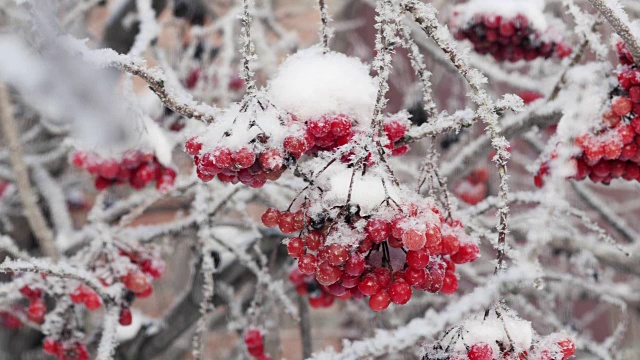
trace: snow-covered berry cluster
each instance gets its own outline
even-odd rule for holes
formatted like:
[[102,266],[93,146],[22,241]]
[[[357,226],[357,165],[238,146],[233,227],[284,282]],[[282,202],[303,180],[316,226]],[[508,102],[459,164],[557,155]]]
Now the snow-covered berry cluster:
[[47,337],[43,343],[43,350],[47,353],[55,356],[59,360],[89,360],[89,354],[86,346],[84,343],[77,341],[63,341],[53,339],[55,338]]
[[247,348],[248,353],[256,360],[272,360],[271,355],[265,354],[264,347],[264,343],[263,334],[261,330],[254,327],[250,327],[244,330],[243,339],[245,344]]
[[576,348],[574,342],[565,335],[555,333],[544,337],[537,335],[531,326],[530,322],[520,319],[513,311],[500,304],[498,309],[494,309],[490,312],[467,320],[446,332],[443,338],[428,348],[423,360],[547,360],[568,360],[574,355]]
[[571,47],[560,39],[549,27],[542,11],[543,5],[536,1],[497,1],[473,0],[455,8],[452,23],[456,40],[468,39],[473,45],[475,51],[481,54],[489,54],[500,62],[504,61],[515,62],[522,60],[529,61],[539,58],[549,58],[555,54],[560,58],[568,57],[571,53]]
[[[298,52],[287,59],[280,67],[275,77],[270,81],[268,95],[275,105],[289,113],[305,125],[305,137],[309,145],[308,153],[313,154],[322,151],[331,150],[350,143],[355,136],[371,131],[371,119],[374,108],[377,86],[370,74],[370,69],[357,58],[351,57],[335,52],[324,52],[323,48],[313,47]],[[385,118],[383,129],[385,146],[392,151],[392,155],[403,155],[408,149],[407,145],[401,145],[396,148],[394,144],[404,136],[409,125],[408,114],[402,113]]]
[[95,180],[95,188],[102,191],[112,185],[128,184],[133,188],[139,190],[155,180],[158,191],[165,192],[173,187],[177,175],[175,170],[160,163],[157,158],[153,153],[139,150],[129,150],[123,154],[121,158],[104,158],[95,152],[75,151],[71,156],[71,161],[76,167],[84,169],[93,175],[97,176]]
[[[582,133],[576,137],[574,143],[581,151],[574,157],[575,165],[575,174],[573,178],[580,181],[588,177],[592,182],[608,184],[614,179],[619,178],[630,181],[635,180],[640,182],[640,68],[633,64],[625,44],[621,42],[616,47],[622,64],[618,71],[618,84],[612,92],[610,107],[602,115],[602,121],[595,130]],[[548,162],[543,162],[534,179],[535,185],[539,187],[544,186],[544,175],[549,173],[550,167]]]
[[488,188],[489,171],[487,167],[481,166],[473,170],[467,177],[456,184],[453,190],[456,196],[468,204],[473,205],[477,204],[485,198],[487,194]]
[[236,184],[239,182],[257,188],[261,187],[269,180],[276,181],[287,168],[298,159],[311,147],[302,127],[294,118],[278,110],[267,101],[259,97],[249,97],[244,104],[235,104],[228,108],[198,135],[191,138],[185,143],[185,151],[194,157],[197,176],[203,181],[209,181],[216,177],[223,182]]
[[[277,227],[285,234],[298,233],[298,236],[285,240],[289,255],[296,260],[299,271],[304,275],[314,276],[322,291],[316,294],[326,298],[325,293],[338,297],[361,299],[369,296],[369,307],[375,311],[381,311],[387,308],[391,302],[400,305],[408,303],[414,290],[451,294],[458,289],[458,279],[455,273],[455,265],[475,261],[479,256],[479,248],[472,238],[467,235],[459,222],[445,219],[438,207],[429,199],[417,201],[417,195],[390,182],[387,189],[380,174],[357,175],[354,170],[339,165],[334,172],[330,170],[317,179],[319,184],[323,184],[325,179],[330,179],[325,189],[317,194],[310,192],[294,211],[281,211],[271,208],[262,215],[262,223],[268,227]],[[311,283],[303,277],[295,277],[297,286]]]

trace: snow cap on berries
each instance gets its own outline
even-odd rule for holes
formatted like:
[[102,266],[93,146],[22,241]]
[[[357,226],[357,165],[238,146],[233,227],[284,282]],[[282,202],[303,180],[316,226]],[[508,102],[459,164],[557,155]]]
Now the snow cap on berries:
[[302,120],[306,120],[319,117],[327,114],[344,114],[349,116],[359,123],[369,123],[373,112],[377,88],[373,79],[369,74],[370,69],[357,58],[335,52],[323,53],[324,49],[320,47],[312,47],[298,52],[288,58],[281,66],[269,85],[268,95],[276,106],[290,112]]

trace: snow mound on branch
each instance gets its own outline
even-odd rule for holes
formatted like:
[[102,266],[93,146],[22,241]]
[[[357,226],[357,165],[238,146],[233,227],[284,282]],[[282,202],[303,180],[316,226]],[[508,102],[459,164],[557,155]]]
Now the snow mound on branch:
[[297,124],[292,122],[289,116],[281,112],[264,99],[256,98],[249,100],[245,106],[241,103],[234,103],[219,114],[214,123],[208,125],[204,131],[199,132],[198,141],[203,144],[203,151],[210,152],[219,147],[223,146],[233,151],[254,143],[258,146],[262,143],[254,140],[260,133],[268,135],[267,143],[269,148],[281,148],[284,138],[289,135],[302,135],[302,128]]
[[443,339],[442,343],[447,344],[451,339],[456,343],[452,351],[465,354],[468,346],[483,342],[488,344],[492,347],[494,355],[502,353],[497,343],[508,344],[513,344],[514,349],[513,353],[517,353],[529,350],[533,342],[534,332],[530,322],[522,319],[513,314],[502,312],[501,319],[497,317],[493,310],[486,318],[479,316],[469,319],[460,325],[462,332],[462,337],[458,339],[458,332],[452,331],[448,336]]
[[478,14],[493,14],[501,16],[504,19],[512,19],[519,15],[525,15],[529,21],[529,25],[541,32],[545,31],[548,27],[547,21],[543,12],[544,8],[544,0],[472,0],[467,3],[454,7],[454,15],[458,17],[457,20],[461,26],[473,20],[474,16]]
[[369,123],[373,113],[377,89],[374,79],[369,75],[370,68],[357,58],[335,52],[323,53],[323,48],[313,47],[298,52],[288,58],[280,67],[276,75],[270,82],[268,93],[272,102],[277,106],[290,112],[305,121],[311,118],[316,118],[326,114],[345,114],[350,116],[359,123],[364,124]]

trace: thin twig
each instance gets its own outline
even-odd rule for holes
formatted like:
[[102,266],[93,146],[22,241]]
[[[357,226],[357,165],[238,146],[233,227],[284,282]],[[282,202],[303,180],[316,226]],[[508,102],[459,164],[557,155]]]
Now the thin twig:
[[299,325],[300,333],[302,341],[302,353],[303,359],[310,357],[313,351],[312,342],[311,326],[311,322],[309,310],[309,306],[306,299],[302,296],[298,296],[298,305],[300,320]]
[[7,142],[10,153],[10,160],[13,170],[20,198],[24,209],[24,213],[31,228],[45,256],[50,257],[56,261],[58,260],[59,254],[54,242],[54,236],[52,231],[49,227],[38,205],[29,177],[28,170],[24,161],[24,155],[15,119],[8,89],[4,84],[0,84],[0,120],[5,138]]

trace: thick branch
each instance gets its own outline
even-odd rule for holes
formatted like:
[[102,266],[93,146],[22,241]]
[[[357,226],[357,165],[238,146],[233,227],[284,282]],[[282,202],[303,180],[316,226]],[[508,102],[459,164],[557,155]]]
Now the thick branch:
[[4,85],[0,83],[0,121],[3,131],[10,153],[10,160],[14,173],[16,184],[23,207],[26,218],[45,256],[50,257],[56,261],[59,257],[58,251],[55,246],[53,233],[47,224],[43,215],[38,205],[29,177],[28,170],[24,161],[23,150],[13,112],[13,107],[11,103],[8,88]]
[[[623,40],[626,44],[636,63],[640,63],[640,44],[637,39],[633,34],[631,29],[626,14],[616,14],[616,11],[612,8],[603,0],[588,0],[604,17],[608,21],[615,31]],[[620,8],[619,11],[623,11]]]

